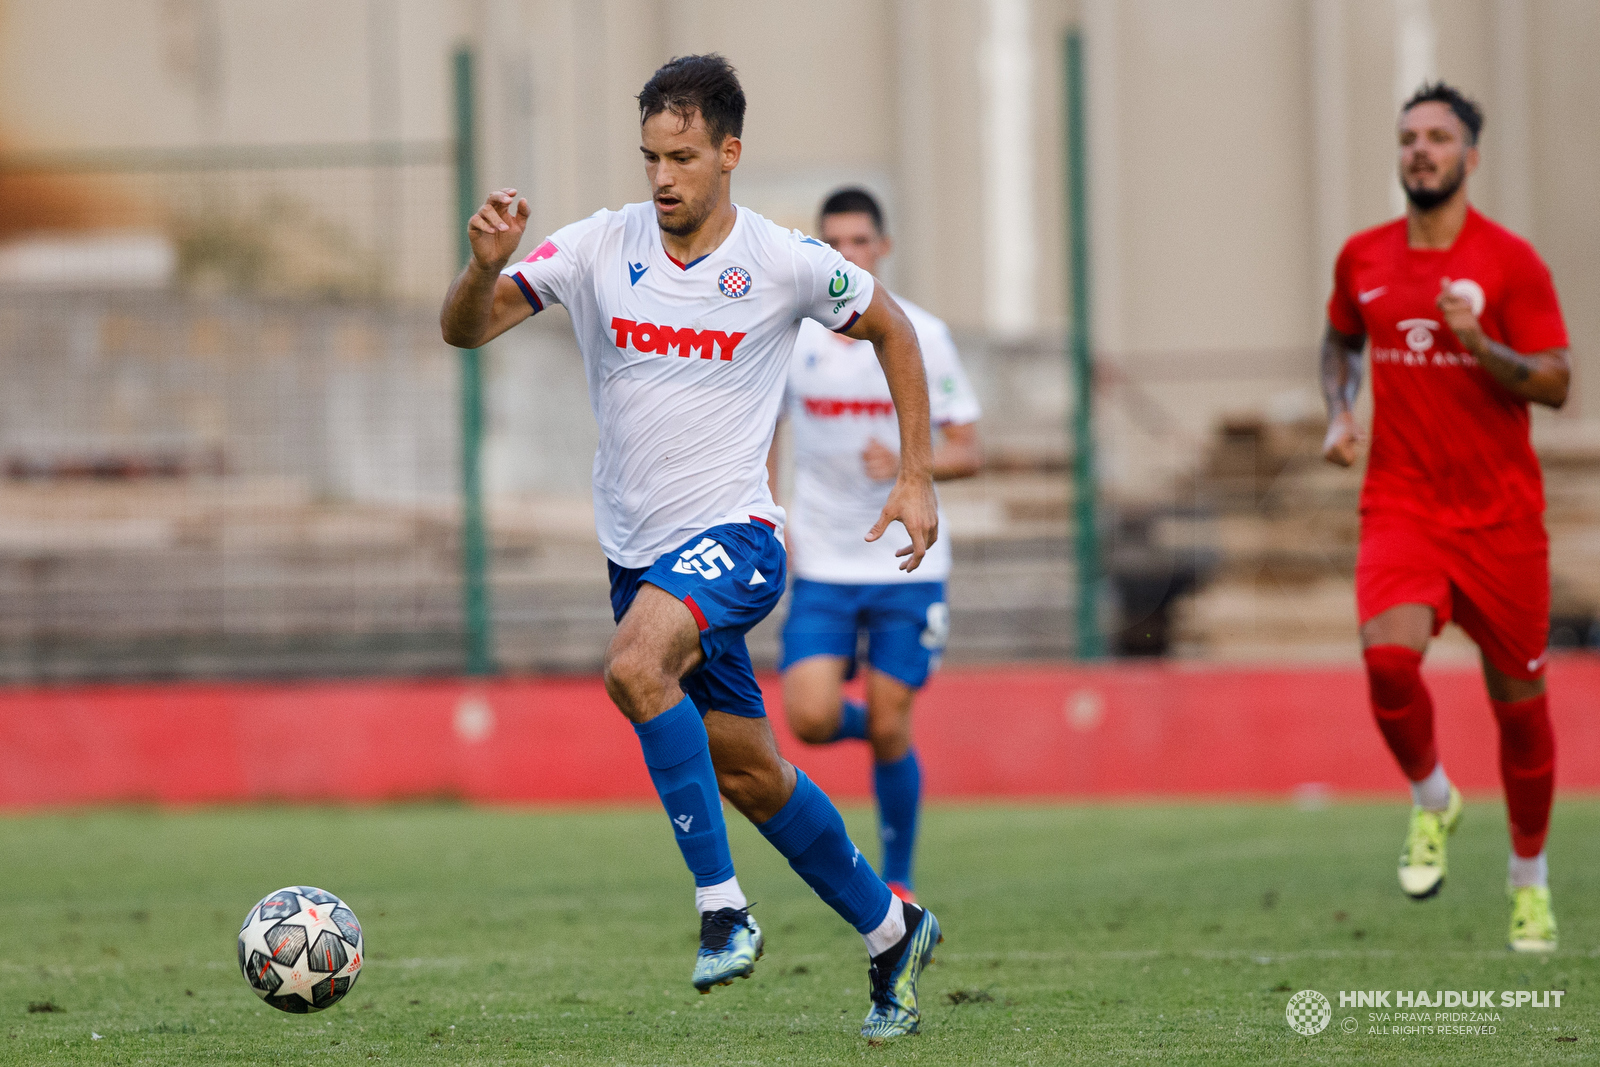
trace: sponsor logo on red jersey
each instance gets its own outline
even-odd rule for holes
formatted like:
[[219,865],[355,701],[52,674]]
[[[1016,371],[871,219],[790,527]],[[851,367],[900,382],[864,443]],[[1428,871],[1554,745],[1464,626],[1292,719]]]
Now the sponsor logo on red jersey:
[[1466,351],[1454,352],[1434,348],[1438,342],[1454,335],[1437,333],[1445,328],[1438,321],[1424,318],[1400,320],[1396,325],[1396,330],[1402,333],[1407,347],[1403,349],[1379,345],[1372,346],[1371,357],[1375,364],[1391,364],[1415,367],[1470,367],[1478,365],[1476,358]]
[[1434,331],[1440,330],[1440,323],[1431,319],[1415,318],[1397,322],[1397,329],[1405,332],[1405,340],[1408,347],[1414,352],[1424,352],[1434,346]]
[[1476,367],[1479,363],[1471,353],[1441,351],[1430,353],[1390,347],[1373,346],[1371,350],[1372,361],[1376,364],[1386,364],[1413,367],[1454,367],[1463,368]]
[[694,352],[700,359],[731,361],[736,347],[748,334],[742,332],[731,333],[715,330],[696,330],[692,328],[680,328],[613,317],[610,328],[616,332],[616,344],[619,349],[631,348],[642,353],[669,354],[669,349],[675,349],[678,356],[689,359]]

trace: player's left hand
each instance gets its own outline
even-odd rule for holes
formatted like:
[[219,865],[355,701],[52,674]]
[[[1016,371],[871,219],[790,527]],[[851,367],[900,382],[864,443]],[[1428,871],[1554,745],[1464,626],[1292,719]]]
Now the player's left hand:
[[902,470],[879,517],[865,539],[869,543],[879,539],[892,521],[900,520],[913,542],[895,553],[897,557],[906,557],[900,565],[901,570],[909,572],[917,568],[929,547],[938,539],[938,507],[931,474],[907,476]]
[[1440,291],[1436,303],[1446,324],[1456,336],[1466,351],[1477,354],[1483,346],[1484,338],[1477,316],[1473,312],[1471,298],[1452,290],[1450,278],[1442,278]]
[[862,453],[862,461],[865,472],[872,480],[882,482],[891,481],[898,477],[900,462],[899,453],[891,449],[874,437],[870,439]]

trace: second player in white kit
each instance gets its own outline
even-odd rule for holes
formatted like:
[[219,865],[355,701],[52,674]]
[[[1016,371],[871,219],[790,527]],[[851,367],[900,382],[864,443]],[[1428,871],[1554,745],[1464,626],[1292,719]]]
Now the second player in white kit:
[[[952,555],[948,536],[932,545],[915,572],[900,571],[895,552],[910,542],[902,530],[893,528],[877,542],[864,542],[858,530],[881,513],[892,483],[869,475],[862,456],[874,441],[896,454],[899,450],[898,424],[888,385],[869,344],[840,336],[809,320],[802,325],[791,362],[783,415],[790,422],[794,464],[794,485],[787,516],[795,536],[806,547],[792,558],[792,571],[801,579],[841,584],[943,582],[950,575]],[[945,323],[904,298],[896,297],[917,333],[930,390],[930,414],[933,427],[964,426],[976,423],[982,412]],[[941,530],[946,526],[941,508]]]
[[[944,651],[949,619],[944,586],[952,564],[948,537],[933,545],[916,571],[899,570],[895,552],[904,550],[904,536],[865,543],[854,531],[882,508],[898,472],[900,444],[894,398],[871,348],[810,322],[803,326],[791,363],[785,415],[792,427],[794,490],[790,508],[792,563],[797,577],[782,640],[786,714],[798,737],[816,744],[859,738],[871,743],[885,881],[902,900],[914,901],[913,863],[921,796],[921,767],[911,739],[911,705]],[[917,332],[928,382],[931,421],[943,438],[933,457],[935,479],[975,474],[982,460],[975,427],[981,411],[944,322],[897,297]],[[891,248],[877,201],[862,189],[841,189],[823,202],[819,232],[856,267],[872,271]],[[866,702],[844,698],[842,684],[856,674],[857,643],[865,636],[867,650]]]

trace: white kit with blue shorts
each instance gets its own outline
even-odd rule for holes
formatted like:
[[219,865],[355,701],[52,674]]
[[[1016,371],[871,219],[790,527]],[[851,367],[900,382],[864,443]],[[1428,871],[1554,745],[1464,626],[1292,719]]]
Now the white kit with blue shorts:
[[[894,481],[875,481],[867,475],[862,456],[871,439],[899,452],[898,421],[886,380],[872,344],[838,336],[809,321],[802,329],[792,357],[785,407],[793,429],[796,481],[788,518],[795,591],[783,635],[782,667],[815,655],[843,656],[854,661],[859,633],[867,633],[870,665],[913,687],[923,684],[943,650],[949,625],[944,589],[952,561],[947,522],[940,511],[940,536],[914,572],[901,571],[897,550],[911,543],[903,526],[894,522],[876,543],[863,540],[886,504]],[[932,422],[935,427],[975,423],[982,413],[945,323],[916,305],[897,297],[917,332],[929,385]]]

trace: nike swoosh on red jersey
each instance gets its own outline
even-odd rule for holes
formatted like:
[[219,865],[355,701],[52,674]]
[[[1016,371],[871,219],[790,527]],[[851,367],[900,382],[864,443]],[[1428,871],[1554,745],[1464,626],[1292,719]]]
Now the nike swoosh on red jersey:
[[1387,286],[1380,286],[1358,294],[1358,300],[1360,304],[1365,304],[1383,294],[1386,290]]

